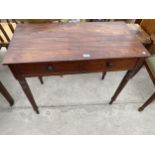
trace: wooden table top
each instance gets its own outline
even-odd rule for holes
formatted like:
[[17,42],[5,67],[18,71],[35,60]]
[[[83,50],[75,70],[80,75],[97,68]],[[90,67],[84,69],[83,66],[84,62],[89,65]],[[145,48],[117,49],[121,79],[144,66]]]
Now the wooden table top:
[[52,23],[30,24],[18,24],[12,40],[8,50],[2,64],[10,64],[31,63],[46,62],[69,61],[102,59],[130,58],[137,57],[145,57],[150,56],[148,52],[136,37],[135,34],[132,34],[126,24],[122,22],[90,22],[85,23]]

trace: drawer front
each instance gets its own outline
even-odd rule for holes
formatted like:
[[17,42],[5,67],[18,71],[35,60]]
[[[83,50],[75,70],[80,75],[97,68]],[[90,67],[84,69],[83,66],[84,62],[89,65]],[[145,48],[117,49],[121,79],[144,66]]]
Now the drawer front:
[[76,73],[93,72],[111,71],[128,70],[133,69],[137,61],[137,59],[115,59],[117,60],[111,59],[113,60],[94,60],[88,61],[90,60],[84,61],[80,61],[70,62],[72,61],[64,62],[46,63],[28,64],[23,64],[17,65],[13,68],[16,68],[20,74],[28,76],[43,75],[56,75]]

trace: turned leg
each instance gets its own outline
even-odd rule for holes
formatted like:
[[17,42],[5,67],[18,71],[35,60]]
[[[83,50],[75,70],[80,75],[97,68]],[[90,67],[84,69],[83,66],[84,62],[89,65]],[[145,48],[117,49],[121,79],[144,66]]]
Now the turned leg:
[[43,80],[42,76],[37,77],[39,78],[41,84],[43,84]]
[[102,75],[101,80],[103,80],[105,78],[106,72],[102,72]]
[[25,93],[25,94],[29,100],[34,110],[38,115],[39,113],[39,111],[35,101],[32,94],[27,82],[25,78],[20,79],[18,80],[22,88]]
[[111,99],[112,100],[108,103],[111,104],[114,102],[121,91],[125,86],[128,82],[131,77],[132,74],[133,76],[133,71],[128,71],[124,77],[116,91]]
[[151,97],[140,107],[139,107],[138,111],[140,111],[140,112],[144,110],[144,108],[148,106],[150,104],[155,100],[155,93],[153,93]]
[[13,99],[9,93],[6,89],[1,82],[0,80],[0,92],[6,99],[9,103],[11,107],[14,103],[14,100]]

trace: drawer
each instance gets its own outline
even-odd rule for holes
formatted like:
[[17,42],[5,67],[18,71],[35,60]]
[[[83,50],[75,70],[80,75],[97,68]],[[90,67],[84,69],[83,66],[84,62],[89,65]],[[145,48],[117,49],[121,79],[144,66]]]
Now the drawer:
[[135,59],[122,59],[96,60],[77,61],[60,62],[50,63],[44,63],[26,64],[17,64],[15,68],[16,68],[17,72],[20,72],[20,74],[28,76],[45,75],[56,75],[77,73],[92,72],[112,71],[127,70],[133,69],[137,61],[138,60],[134,58]]

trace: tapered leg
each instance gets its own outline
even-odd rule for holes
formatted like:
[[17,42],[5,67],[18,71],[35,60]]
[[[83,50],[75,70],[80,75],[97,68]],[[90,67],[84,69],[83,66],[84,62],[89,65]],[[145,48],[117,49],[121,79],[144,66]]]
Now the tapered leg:
[[133,74],[133,71],[128,71],[124,77],[116,91],[111,99],[112,100],[108,103],[111,104],[114,102],[121,91],[125,86]]
[[106,72],[102,72],[102,75],[101,80],[103,80],[105,78]]
[[18,80],[22,88],[25,93],[25,94],[29,100],[34,110],[38,115],[39,113],[39,111],[35,101],[32,94],[27,82],[25,79],[26,78],[23,78]]
[[140,112],[144,110],[144,108],[148,106],[150,104],[155,100],[155,93],[153,93],[151,97],[140,107],[139,107],[138,111],[140,111]]
[[38,77],[41,83],[42,84],[43,84],[43,80],[42,76],[40,76]]
[[14,100],[13,99],[9,93],[6,89],[1,82],[0,80],[0,92],[6,99],[9,103],[11,107],[14,103]]
[[140,59],[138,59],[136,64],[133,70],[131,70],[127,71],[126,75],[125,75],[116,91],[115,92],[112,98],[111,97],[111,101],[108,103],[111,104],[115,101],[117,97],[120,93],[121,91],[132,77],[133,77],[138,73],[136,72],[140,72],[139,71],[143,65],[144,63],[144,59],[142,58]]

